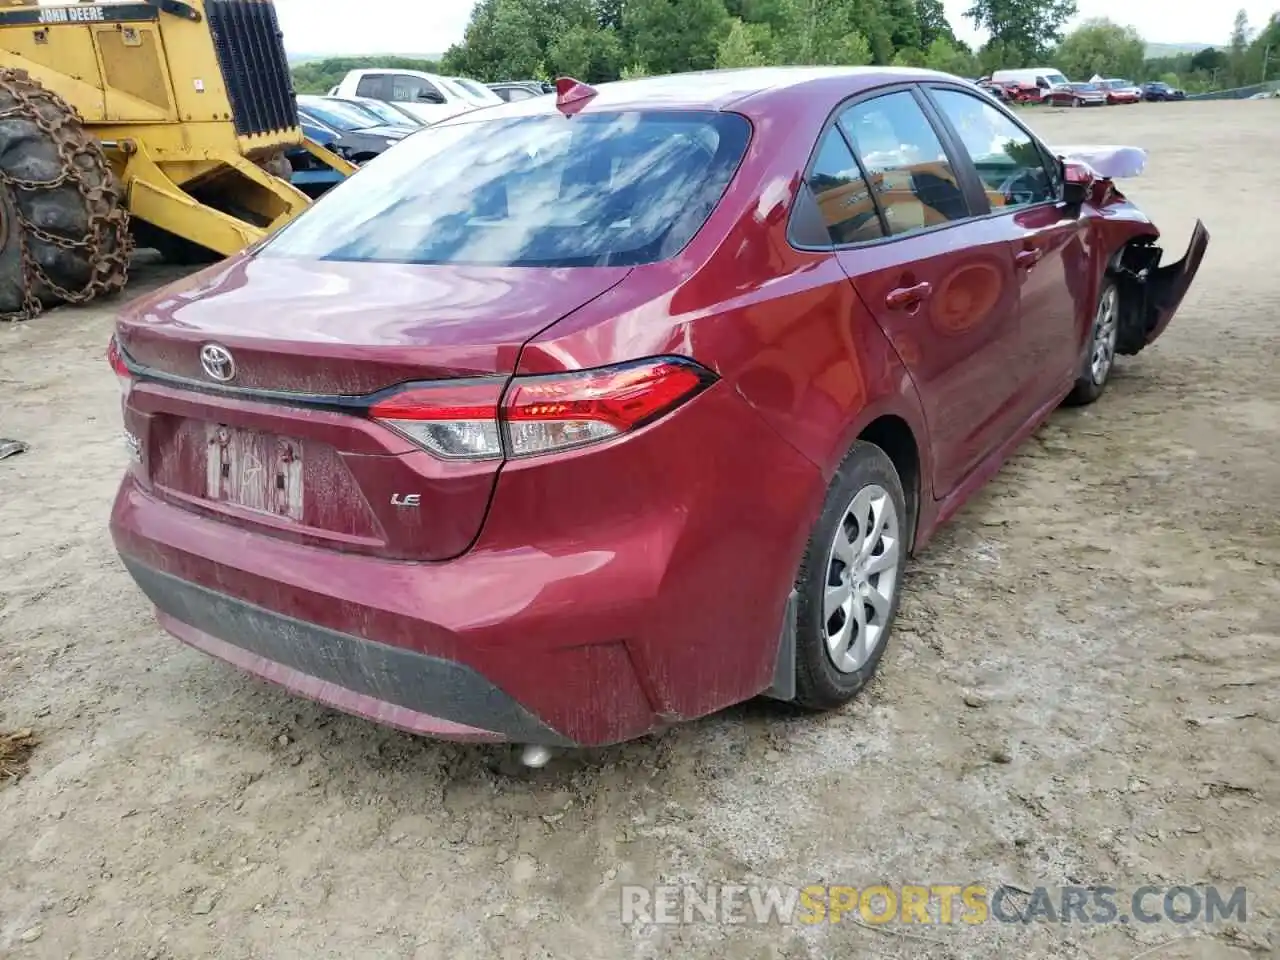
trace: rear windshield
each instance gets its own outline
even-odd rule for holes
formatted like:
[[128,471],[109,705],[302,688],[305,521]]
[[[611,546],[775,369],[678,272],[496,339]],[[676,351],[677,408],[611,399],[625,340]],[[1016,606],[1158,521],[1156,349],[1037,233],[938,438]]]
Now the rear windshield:
[[369,164],[330,192],[264,246],[262,255],[348,261],[517,266],[621,266],[654,262],[677,254],[707,219],[733,175],[749,141],[750,126],[743,116],[725,113],[636,111],[607,114],[555,115],[460,123],[425,128]]

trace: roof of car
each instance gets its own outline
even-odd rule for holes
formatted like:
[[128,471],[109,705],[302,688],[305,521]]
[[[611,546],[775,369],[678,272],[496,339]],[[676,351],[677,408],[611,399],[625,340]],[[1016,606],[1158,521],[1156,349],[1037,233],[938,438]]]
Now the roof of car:
[[[958,81],[950,75],[922,69],[883,67],[764,67],[697,72],[631,79],[599,84],[596,93],[581,109],[585,111],[614,111],[627,108],[691,109],[722,110],[749,101],[755,106],[801,93],[831,99],[833,103],[869,88],[897,82],[944,79]],[[548,113],[556,109],[556,97],[542,97],[484,108],[484,119]],[[466,114],[441,123],[465,122],[481,117]]]

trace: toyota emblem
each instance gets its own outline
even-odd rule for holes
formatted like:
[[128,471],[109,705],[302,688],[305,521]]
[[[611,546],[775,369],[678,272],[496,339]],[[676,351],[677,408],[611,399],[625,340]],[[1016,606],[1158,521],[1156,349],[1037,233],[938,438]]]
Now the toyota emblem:
[[201,366],[208,377],[218,382],[225,383],[230,381],[235,377],[236,371],[235,363],[230,351],[218,344],[206,344],[201,348],[200,355]]

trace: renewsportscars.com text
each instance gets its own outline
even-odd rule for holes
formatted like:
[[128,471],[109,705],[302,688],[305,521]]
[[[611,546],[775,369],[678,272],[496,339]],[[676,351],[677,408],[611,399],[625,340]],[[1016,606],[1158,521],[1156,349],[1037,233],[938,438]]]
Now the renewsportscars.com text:
[[1243,887],[1145,885],[1128,891],[1108,886],[1075,886],[1020,888],[1006,885],[960,884],[932,884],[928,885],[874,886],[809,885],[802,888],[746,885],[654,886],[623,886],[621,893],[621,919],[624,924],[671,925],[700,923],[778,925],[854,922],[877,925],[900,924],[1015,924],[1212,923],[1230,920],[1245,922],[1247,913],[1247,890]]

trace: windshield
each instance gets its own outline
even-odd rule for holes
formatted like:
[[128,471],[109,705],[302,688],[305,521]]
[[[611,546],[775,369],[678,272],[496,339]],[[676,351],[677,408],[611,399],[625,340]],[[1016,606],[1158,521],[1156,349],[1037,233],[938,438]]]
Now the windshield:
[[347,261],[549,267],[633,265],[665,259],[679,252],[710,215],[737,167],[751,134],[745,117],[724,113],[647,111],[569,116],[552,115],[428,127],[364,167],[360,175],[343,182],[266,244],[261,255]]
[[1053,86],[1064,86],[1069,84],[1065,76],[1060,73],[1051,73],[1045,75],[1045,79]]
[[1133,86],[1132,82],[1124,79],[1114,79],[1108,81],[1108,86],[1114,89],[1128,88]]
[[361,109],[373,114],[383,123],[391,125],[406,126],[418,125],[405,114],[389,104],[381,101],[369,100],[355,104]]
[[323,99],[319,100],[299,98],[299,107],[329,126],[339,131],[348,132],[364,129],[380,125],[382,121],[377,115],[361,106],[343,101]]
[[503,102],[491,89],[476,81],[459,77],[451,77],[450,80],[468,94],[470,99],[478,103],[489,104]]

